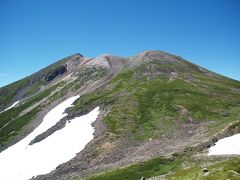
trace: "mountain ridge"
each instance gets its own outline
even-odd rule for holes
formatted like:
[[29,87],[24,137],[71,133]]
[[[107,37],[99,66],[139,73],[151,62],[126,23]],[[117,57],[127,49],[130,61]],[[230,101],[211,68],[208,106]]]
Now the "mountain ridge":
[[[85,57],[79,53],[76,53],[53,63],[33,74],[28,76],[27,77],[7,85],[0,88],[1,91],[3,91],[9,87],[9,85],[11,89],[14,83],[15,84],[22,82],[24,80],[29,82],[26,83],[22,85],[25,86],[31,86],[37,83],[43,79],[41,78],[45,78],[46,81],[49,81],[56,77],[60,74],[65,72],[67,70],[65,66],[66,65],[67,65],[68,71],[82,63],[82,64],[95,65],[103,66],[104,67],[111,66],[111,63],[114,63],[114,59],[117,59],[117,61],[125,59],[125,61],[127,61],[126,59],[130,59],[130,63],[134,64],[133,62],[139,63],[139,59],[143,60],[144,58],[145,57],[152,54],[156,54],[162,58],[165,56],[168,56],[176,58],[177,60],[184,61],[184,59],[178,56],[173,55],[162,51],[156,50],[147,50],[149,51],[144,51],[134,56],[122,57],[109,54],[105,54],[98,56],[95,58],[89,58]],[[119,67],[120,69],[115,69],[112,71],[116,73],[122,68],[123,68],[123,64],[114,64],[115,67]],[[203,68],[200,68],[203,70],[209,72],[211,72]],[[4,102],[0,101],[2,106]],[[59,70],[55,67],[58,66]],[[5,92],[1,92],[2,95]],[[21,89],[21,85],[19,85],[20,87]],[[21,92],[18,94],[22,94]],[[2,108],[4,107],[0,107],[0,109]],[[167,60],[171,60],[171,57],[170,59]],[[131,67],[131,64],[127,64],[130,65]],[[18,98],[14,99],[17,100]],[[22,97],[22,95],[19,96]],[[79,62],[82,61],[81,63]],[[198,65],[193,65],[196,66]],[[219,75],[221,74],[216,74]]]
[[[222,76],[191,63],[178,56],[160,51],[145,51],[134,56],[124,57],[109,55],[102,55],[95,58],[87,58],[79,54],[72,55],[53,64],[24,79],[0,89],[0,110],[7,108],[15,101],[20,100],[19,104],[15,107],[0,114],[0,137],[1,151],[14,144],[35,129],[41,122],[45,114],[62,101],[76,95],[82,96],[66,111],[68,115],[62,119],[54,126],[43,133],[30,143],[33,145],[43,140],[55,132],[63,128],[68,120],[86,114],[96,107],[100,106],[100,114],[93,126],[95,127],[94,138],[77,156],[68,162],[58,166],[56,170],[47,175],[40,176],[35,179],[64,179],[70,177],[76,177],[120,167],[158,157],[168,157],[178,153],[203,154],[220,138],[240,132],[239,120],[240,82]],[[225,128],[230,127],[221,132]]]

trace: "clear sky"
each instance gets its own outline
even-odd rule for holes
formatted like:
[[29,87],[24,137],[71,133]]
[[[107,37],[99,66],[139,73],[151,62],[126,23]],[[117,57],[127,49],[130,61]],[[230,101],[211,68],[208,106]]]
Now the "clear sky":
[[78,52],[88,57],[94,57],[104,53],[123,56],[130,56],[146,50],[163,50],[180,56],[192,62],[229,77],[240,80],[240,0],[234,0],[119,0],[5,0],[0,0],[0,87],[29,75],[54,62],[59,59]]

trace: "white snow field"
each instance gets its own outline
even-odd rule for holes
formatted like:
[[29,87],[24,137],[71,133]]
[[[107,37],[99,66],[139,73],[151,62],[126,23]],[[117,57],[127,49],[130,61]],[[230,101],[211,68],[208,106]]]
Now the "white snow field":
[[53,133],[52,135],[41,141],[32,145],[29,145],[30,141],[34,139],[38,135],[45,131],[54,125],[62,118],[68,114],[63,113],[66,108],[70,107],[75,100],[79,98],[79,96],[75,96],[68,99],[57,106],[48,113],[44,118],[42,123],[30,134],[25,138],[7,149],[0,154],[0,180],[24,180],[32,178],[34,176],[48,173],[56,168],[60,164],[66,162],[75,157],[76,153],[80,152],[85,146],[89,142],[93,139],[94,128],[90,124],[95,121],[99,113],[99,107],[97,107],[89,113],[83,116],[77,117],[68,122],[64,128]]
[[209,150],[208,156],[209,155],[240,155],[240,134],[237,134],[235,135],[221,139],[218,141],[217,141],[216,145],[212,146]]
[[1,113],[6,111],[16,106],[19,102],[20,101],[15,101],[17,102],[14,102],[11,106],[0,112]]

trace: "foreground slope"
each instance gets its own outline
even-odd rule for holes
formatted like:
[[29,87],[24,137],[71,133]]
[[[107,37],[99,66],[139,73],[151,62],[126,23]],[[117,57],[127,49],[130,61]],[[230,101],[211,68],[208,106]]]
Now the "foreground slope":
[[[160,51],[147,51],[128,58],[106,55],[95,58],[86,58],[78,54],[57,63],[57,74],[55,69],[45,74],[41,74],[40,79],[34,84],[19,86],[19,82],[10,86],[17,87],[15,91],[11,93],[4,89],[15,89],[6,87],[0,89],[2,100],[6,97],[14,97],[3,101],[0,108],[4,109],[11,103],[20,99],[20,104],[5,112],[0,114],[1,136],[0,142],[3,149],[20,139],[34,129],[41,121],[43,115],[64,99],[73,95],[80,94],[81,98],[75,102],[72,108],[67,109],[68,116],[59,123],[64,124],[66,120],[90,112],[95,106],[100,106],[100,116],[94,124],[96,130],[92,141],[72,160],[59,166],[55,171],[45,176],[39,176],[38,179],[64,179],[68,177],[83,177],[101,171],[140,162],[160,156],[167,157],[186,150],[187,154],[203,153],[220,138],[239,132],[240,94],[240,83],[219,75],[197,66],[177,56]],[[37,137],[32,143],[40,142],[53,133],[62,128],[62,124],[55,127]],[[158,165],[162,161],[171,167],[171,163],[178,163],[178,159],[156,160]],[[148,177],[155,174],[149,172]],[[165,173],[174,169],[169,168]],[[67,70],[61,70],[63,66]],[[153,168],[153,165],[146,168]]]

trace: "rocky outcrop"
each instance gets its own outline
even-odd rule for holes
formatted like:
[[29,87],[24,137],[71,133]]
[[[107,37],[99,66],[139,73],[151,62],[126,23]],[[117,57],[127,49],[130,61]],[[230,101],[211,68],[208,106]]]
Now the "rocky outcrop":
[[66,71],[67,73],[67,66],[65,63],[64,65],[60,65],[57,69],[52,72],[48,73],[44,78],[47,82],[51,81],[57,77],[65,73]]

